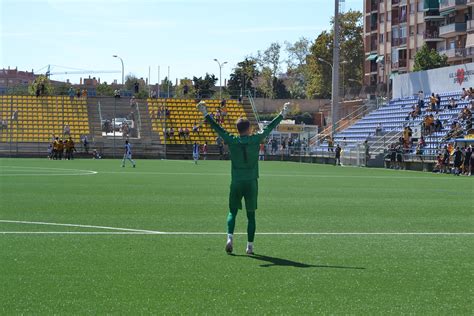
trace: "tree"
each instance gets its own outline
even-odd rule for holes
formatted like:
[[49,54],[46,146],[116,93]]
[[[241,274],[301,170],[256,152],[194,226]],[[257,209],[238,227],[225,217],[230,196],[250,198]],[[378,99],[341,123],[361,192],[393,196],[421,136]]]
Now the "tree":
[[54,88],[49,79],[49,78],[44,75],[39,75],[30,85],[28,88],[28,91],[30,95],[36,95],[38,88],[42,94],[41,90],[44,90],[44,94],[47,95],[53,95],[54,93]]
[[180,80],[180,84],[176,87],[176,97],[185,98],[195,98],[196,94],[196,91],[193,85],[193,81],[191,79],[184,77],[186,78],[184,78]]
[[113,96],[114,94],[114,88],[111,86],[106,83],[108,82],[104,82],[97,85],[96,90],[97,96]]
[[213,95],[215,91],[214,90],[215,85],[218,79],[216,78],[214,74],[210,75],[206,72],[205,78],[201,77],[197,78],[198,77],[193,77],[193,80],[194,88],[196,92],[196,97],[199,98],[212,98]]
[[162,81],[162,82],[160,86],[160,94],[165,96],[168,97],[168,88],[170,92],[170,96],[172,96],[173,87],[173,83],[167,78],[169,77],[165,77]]
[[55,86],[55,94],[60,95],[64,95],[62,96],[68,95],[69,90],[72,84],[68,83],[61,82]]
[[[341,86],[349,86],[351,81],[362,82],[364,57],[363,38],[363,16],[361,12],[352,10],[340,15],[340,66],[340,80]],[[311,47],[307,60],[308,65],[309,79],[306,88],[306,93],[308,98],[317,97],[329,98],[331,95],[332,71],[331,66],[318,60],[321,58],[331,63],[333,52],[333,37],[334,32],[333,27],[330,32],[324,31],[319,35]],[[330,23],[334,26],[334,18]],[[345,61],[345,65],[341,62]]]
[[245,95],[245,92],[252,90],[253,84],[255,79],[258,74],[257,66],[257,62],[252,57],[248,57],[243,61],[238,63],[230,75],[230,79],[228,80],[227,89],[231,97],[235,98],[241,95]]
[[447,63],[448,58],[445,54],[441,55],[434,49],[430,50],[426,42],[416,54],[415,57],[414,67],[414,71],[421,71],[439,68],[448,66],[448,61]]
[[287,77],[288,75],[287,83],[288,91],[290,94],[291,98],[305,98],[305,87],[307,83],[309,75],[308,71],[307,62],[307,58],[310,52],[310,47],[311,43],[307,38],[302,37],[297,41],[293,44],[285,41],[286,51],[288,55],[286,62],[288,66],[287,71]]
[[[133,91],[134,95],[139,98],[147,98],[149,94],[149,90],[145,80],[142,78],[137,78],[134,74],[130,74],[126,76],[125,81],[125,88],[128,90]],[[138,93],[135,92],[135,85],[138,84]]]
[[281,44],[274,42],[263,52],[259,51],[257,53],[256,61],[260,68],[260,77],[258,81],[258,87],[267,97],[273,98],[276,96],[275,91],[275,79],[277,75],[280,68],[280,58]]

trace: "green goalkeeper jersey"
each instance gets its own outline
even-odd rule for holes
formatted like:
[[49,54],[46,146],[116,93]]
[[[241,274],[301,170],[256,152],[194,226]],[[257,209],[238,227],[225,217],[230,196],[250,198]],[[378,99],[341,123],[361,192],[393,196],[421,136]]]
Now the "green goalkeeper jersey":
[[281,114],[276,117],[270,124],[266,126],[262,132],[248,136],[242,136],[232,135],[224,129],[208,114],[205,118],[210,125],[224,141],[229,147],[231,158],[232,169],[231,172],[232,181],[244,181],[258,179],[259,175],[258,163],[259,151],[259,147],[262,142],[270,133],[283,119]]

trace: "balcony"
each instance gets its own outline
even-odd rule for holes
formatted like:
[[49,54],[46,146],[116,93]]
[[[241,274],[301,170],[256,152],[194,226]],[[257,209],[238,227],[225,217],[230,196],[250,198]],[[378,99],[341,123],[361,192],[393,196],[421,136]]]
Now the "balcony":
[[407,38],[405,37],[403,38],[392,38],[392,46],[403,46],[407,44]]
[[401,68],[406,68],[407,66],[407,60],[405,59],[401,59],[396,62],[393,62],[392,65],[392,69],[397,69],[397,70]]
[[450,49],[444,50],[440,50],[439,52],[442,56],[443,54],[448,57],[448,61],[452,62],[457,61],[461,61],[467,58],[471,58],[474,51],[470,48],[452,48]]
[[474,32],[474,20],[468,20],[467,23],[467,32]]
[[440,42],[445,40],[439,36],[439,32],[437,31],[426,31],[423,35],[423,39],[427,42]]
[[424,20],[427,21],[438,21],[443,20],[446,18],[443,16],[441,16],[439,10],[427,10],[429,11],[425,11],[424,16]]
[[470,6],[474,6],[474,0],[467,0],[467,5]]
[[466,23],[452,23],[454,24],[450,24],[443,26],[442,25],[439,29],[439,36],[445,38],[453,37],[459,35],[460,35],[466,32]]
[[448,13],[448,11],[451,11],[465,9],[467,6],[467,0],[440,0],[439,9],[441,13]]

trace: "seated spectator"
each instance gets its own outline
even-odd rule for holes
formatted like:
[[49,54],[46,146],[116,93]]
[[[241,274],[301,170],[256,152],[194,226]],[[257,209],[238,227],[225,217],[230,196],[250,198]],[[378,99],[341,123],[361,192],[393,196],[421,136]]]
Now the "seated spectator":
[[83,89],[82,92],[82,97],[85,98],[86,98],[88,94],[86,89]]
[[193,132],[199,134],[199,127],[196,122],[194,122],[192,130]]
[[185,138],[190,138],[190,132],[188,128],[186,127],[184,130],[184,134]]
[[376,126],[375,132],[375,136],[381,136],[383,132],[383,129],[381,123],[377,123],[379,124]]
[[436,111],[436,104],[437,100],[436,97],[434,93],[432,93],[430,97],[430,104],[429,111]]
[[417,105],[419,108],[423,108],[424,104],[424,92],[420,90],[418,94],[418,100]]
[[446,141],[448,140],[457,138],[462,136],[463,134],[463,130],[461,126],[458,122],[455,121],[451,126],[450,130],[448,132],[442,139],[442,141]]
[[66,124],[63,129],[63,135],[65,136],[67,136],[65,135],[70,136],[71,132],[70,134],[70,128],[68,124]]
[[437,132],[441,132],[443,128],[443,125],[440,119],[438,118],[440,117],[437,117],[434,122],[434,131]]
[[424,148],[426,145],[426,143],[423,136],[421,136],[418,142],[418,146],[421,148]]
[[1,129],[6,129],[8,128],[8,124],[7,120],[2,118],[1,120],[1,124],[0,125]]
[[174,134],[175,132],[173,127],[171,127],[169,133],[169,137],[172,138],[174,137]]
[[185,137],[184,132],[184,130],[181,126],[178,131],[178,136],[179,138],[183,138]]
[[220,103],[220,107],[222,108],[226,107],[226,100],[223,98]]
[[167,109],[165,111],[165,115],[168,119],[170,116],[170,111],[171,110]]
[[455,99],[452,96],[449,100],[449,103],[447,107],[449,109],[455,109],[457,106]]
[[170,136],[169,129],[163,128],[163,133],[164,131],[165,138],[169,138]]
[[464,121],[470,118],[472,118],[472,113],[468,108],[467,106],[464,106],[463,110],[459,113],[458,118],[462,121]]
[[461,100],[468,100],[470,96],[468,91],[464,88],[462,88],[461,95]]
[[424,133],[429,135],[430,134],[432,133],[434,122],[434,118],[432,114],[430,115],[426,115],[424,119],[423,124]]

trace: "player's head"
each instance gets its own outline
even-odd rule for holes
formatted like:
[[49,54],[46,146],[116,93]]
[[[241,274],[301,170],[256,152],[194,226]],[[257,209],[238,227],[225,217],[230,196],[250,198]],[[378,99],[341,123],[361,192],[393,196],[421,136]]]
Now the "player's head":
[[125,140],[125,144],[128,144],[129,143],[128,140]]
[[249,135],[250,133],[250,123],[248,119],[244,118],[239,118],[236,122],[236,126],[238,131],[241,136]]

